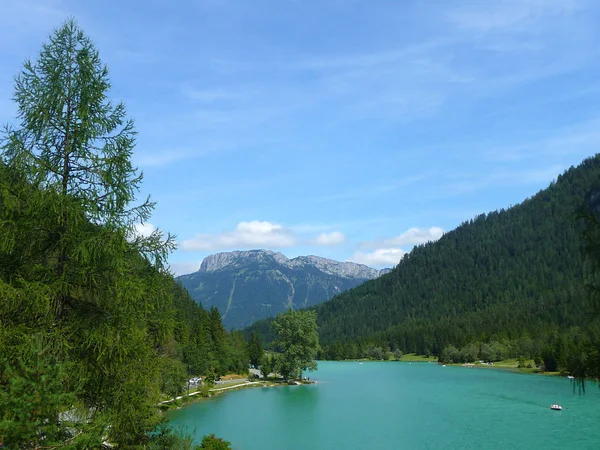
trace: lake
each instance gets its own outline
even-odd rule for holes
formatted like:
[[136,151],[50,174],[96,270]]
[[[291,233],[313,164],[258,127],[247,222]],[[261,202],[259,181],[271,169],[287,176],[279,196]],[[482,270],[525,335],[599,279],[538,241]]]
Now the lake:
[[[198,442],[204,434],[213,433],[231,442],[235,450],[384,449],[596,449],[600,448],[600,391],[596,385],[588,385],[584,396],[580,396],[567,378],[526,375],[491,369],[442,366],[432,363],[364,362],[320,362],[318,371],[308,375],[319,381],[317,385],[256,388],[231,392],[199,402],[169,413],[170,424],[196,436]],[[564,411],[553,411],[548,408],[553,403],[562,404]]]

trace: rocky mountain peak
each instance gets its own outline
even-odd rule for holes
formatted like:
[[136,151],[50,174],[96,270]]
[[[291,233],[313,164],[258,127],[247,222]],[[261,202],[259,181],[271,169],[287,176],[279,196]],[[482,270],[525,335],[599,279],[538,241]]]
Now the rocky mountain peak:
[[272,260],[280,264],[285,264],[289,259],[282,254],[268,250],[250,250],[246,251],[242,251],[222,252],[207,256],[202,262],[200,267],[199,272],[210,272],[220,270],[228,266],[235,265],[242,265],[249,262],[258,262]]
[[291,259],[280,253],[267,250],[249,250],[217,253],[206,257],[202,262],[199,271],[178,278],[194,299],[206,308],[216,306],[222,314],[223,324],[227,327],[241,328],[265,317],[274,316],[290,307],[297,308],[305,308],[327,300],[344,291],[353,288],[370,279],[378,277],[382,272],[363,265],[350,262],[341,262],[312,255],[298,257]]
[[312,255],[298,257],[290,259],[281,253],[268,250],[250,250],[242,251],[222,252],[207,256],[202,262],[200,267],[199,272],[214,272],[225,268],[242,266],[251,263],[262,262],[267,263],[272,262],[290,268],[298,268],[306,266],[311,266],[328,274],[340,276],[348,278],[369,279],[373,279],[389,271],[390,269],[377,270],[364,265],[352,262],[342,262]]
[[342,262],[329,259],[312,255],[307,256],[302,256],[289,260],[289,266],[308,265],[313,266],[326,273],[351,278],[370,279],[378,277],[380,275],[380,271],[361,264],[345,261],[347,262]]

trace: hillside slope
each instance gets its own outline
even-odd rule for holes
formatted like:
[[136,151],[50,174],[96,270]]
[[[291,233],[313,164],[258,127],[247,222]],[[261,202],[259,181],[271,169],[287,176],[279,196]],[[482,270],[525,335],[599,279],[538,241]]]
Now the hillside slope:
[[[356,357],[372,346],[398,348],[405,352],[429,353],[438,354],[448,345],[462,347],[470,343],[491,341],[518,342],[518,354],[539,355],[551,336],[587,322],[587,294],[584,287],[584,261],[581,240],[582,224],[578,223],[576,213],[588,192],[600,184],[600,157],[586,159],[579,167],[569,169],[547,188],[516,206],[476,217],[444,235],[439,241],[414,248],[391,273],[347,291],[316,307],[324,356],[331,359]],[[252,328],[262,332],[268,340],[268,322],[256,323]]]
[[181,283],[195,300],[207,308],[215,306],[222,312],[224,325],[228,328],[240,328],[248,325],[259,319],[275,315],[289,307],[300,308],[311,306],[329,299],[335,295],[389,271],[385,269],[381,271],[362,265],[348,262],[340,262],[314,256],[305,256],[289,259],[280,253],[264,250],[253,250],[221,253],[208,256],[202,263],[199,271],[178,277]]

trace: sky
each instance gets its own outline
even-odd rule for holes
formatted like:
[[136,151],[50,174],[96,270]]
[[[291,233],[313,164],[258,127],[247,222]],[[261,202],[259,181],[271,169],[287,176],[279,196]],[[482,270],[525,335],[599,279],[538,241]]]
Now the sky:
[[206,255],[222,251],[267,248],[292,257],[310,254],[377,267],[392,267],[415,245],[430,241],[479,214],[515,205],[549,185],[561,172],[595,154],[600,147],[600,2],[593,0],[404,0],[220,0],[144,1],[0,0],[0,124],[16,123],[12,83],[26,58],[35,59],[48,35],[68,17],[74,17],[95,44],[111,73],[111,99],[124,101],[138,131],[134,162],[145,173],[139,199],[148,194],[158,203],[149,222],[138,227],[143,234],[157,228],[177,234],[178,248],[169,259],[175,274],[194,272]]

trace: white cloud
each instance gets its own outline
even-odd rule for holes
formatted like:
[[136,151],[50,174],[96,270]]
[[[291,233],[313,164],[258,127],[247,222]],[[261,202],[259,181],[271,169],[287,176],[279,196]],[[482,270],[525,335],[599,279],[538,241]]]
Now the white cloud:
[[140,236],[145,237],[149,237],[156,229],[156,228],[153,224],[149,223],[137,223],[135,226],[135,233]]
[[202,261],[177,261],[169,264],[171,270],[176,276],[188,274],[193,273],[199,270]]
[[342,232],[336,231],[328,233],[325,232],[320,234],[310,241],[308,242],[314,245],[325,246],[332,246],[342,244],[345,240],[345,236]]
[[444,234],[444,230],[439,227],[421,228],[413,227],[400,235],[392,238],[377,241],[361,243],[361,247],[366,248],[391,247],[401,247],[412,246],[438,240]]
[[281,225],[265,221],[252,221],[248,222],[239,222],[235,229],[218,234],[199,234],[193,238],[181,242],[180,248],[185,251],[211,251],[227,249],[270,248],[278,248],[291,247],[297,244],[297,239],[294,235],[291,230]]
[[373,267],[384,266],[388,267],[397,265],[401,259],[407,252],[399,248],[381,248],[369,253],[357,252],[356,251],[349,261],[351,261],[367,265]]
[[128,234],[127,239],[130,242],[134,240],[139,237],[146,238],[152,235],[153,232],[157,230],[157,229],[153,224],[149,223],[136,223],[133,230]]
[[387,245],[408,246],[422,244],[431,241],[435,241],[442,237],[444,230],[439,227],[431,227],[427,229],[414,227],[394,238],[384,241]]

